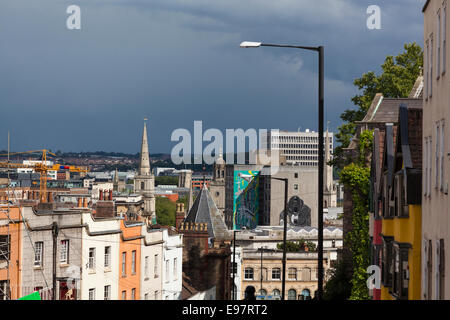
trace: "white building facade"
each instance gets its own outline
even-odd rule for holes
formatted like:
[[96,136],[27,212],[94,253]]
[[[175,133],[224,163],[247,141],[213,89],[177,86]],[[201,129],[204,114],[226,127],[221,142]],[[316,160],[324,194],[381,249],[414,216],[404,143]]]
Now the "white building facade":
[[164,243],[163,250],[162,283],[162,300],[181,300],[182,284],[182,274],[183,242],[183,235],[178,233],[174,230],[166,228],[163,228],[163,239]]
[[92,217],[91,213],[83,213],[82,218],[82,223],[86,225],[82,232],[81,283],[81,300],[115,300],[119,299],[118,293],[119,289],[119,252],[120,236],[121,232],[120,227],[120,219],[116,218],[108,218],[96,219]]

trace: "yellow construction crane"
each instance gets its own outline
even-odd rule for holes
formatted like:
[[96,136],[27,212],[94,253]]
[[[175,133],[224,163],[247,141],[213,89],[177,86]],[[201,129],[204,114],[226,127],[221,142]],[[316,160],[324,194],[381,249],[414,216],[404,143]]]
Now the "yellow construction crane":
[[[89,172],[89,170],[85,168],[76,166],[55,164],[51,165],[47,165],[47,155],[56,156],[55,154],[46,149],[37,150],[20,152],[8,153],[11,155],[21,154],[42,153],[41,162],[37,162],[32,164],[25,164],[6,162],[0,162],[0,168],[11,168],[15,169],[20,168],[27,168],[32,169],[36,172],[40,174],[40,202],[47,202],[47,183],[48,171],[54,171],[67,170],[71,172]],[[8,154],[0,154],[0,156],[7,156]]]

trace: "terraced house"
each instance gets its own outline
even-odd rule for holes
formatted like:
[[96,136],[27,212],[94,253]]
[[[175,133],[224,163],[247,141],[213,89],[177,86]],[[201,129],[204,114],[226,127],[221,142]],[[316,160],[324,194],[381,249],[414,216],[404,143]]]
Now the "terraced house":
[[381,300],[388,300],[398,299],[403,300],[420,299],[421,281],[421,233],[422,217],[421,200],[422,150],[421,138],[422,134],[422,109],[420,105],[412,103],[409,105],[401,103],[399,110],[398,124],[395,132],[393,124],[386,124],[383,153],[381,185],[379,195],[379,211],[382,224],[380,233],[382,242],[381,248],[377,251],[378,259],[381,265]]
[[446,72],[448,65],[448,47],[447,36],[450,32],[447,22],[447,0],[428,0],[423,8],[424,20],[424,73],[425,79],[424,83],[423,112],[423,134],[422,143],[424,147],[424,156],[422,161],[424,170],[424,176],[422,198],[423,209],[422,226],[423,233],[422,238],[422,272],[423,276],[422,293],[421,299],[450,299],[450,277],[446,275],[450,261],[446,249],[450,240],[449,217],[450,200],[448,195],[449,165],[449,154],[447,120],[450,116],[450,79]]

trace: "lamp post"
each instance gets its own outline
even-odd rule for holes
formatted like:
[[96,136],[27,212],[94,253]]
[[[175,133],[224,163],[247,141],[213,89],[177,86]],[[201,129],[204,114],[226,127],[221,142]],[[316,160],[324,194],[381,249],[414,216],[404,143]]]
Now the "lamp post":
[[[240,48],[256,48],[264,46],[269,47],[293,48],[318,52],[318,65],[319,69],[318,90],[318,115],[319,147],[318,157],[319,162],[318,175],[318,295],[317,299],[322,301],[323,291],[323,277],[324,273],[323,266],[323,180],[324,158],[324,133],[323,135],[324,127],[323,123],[324,121],[324,47],[322,46],[315,47],[301,46],[270,44],[266,44],[259,42],[253,42],[245,41],[240,44]],[[284,288],[281,296],[284,298]]]

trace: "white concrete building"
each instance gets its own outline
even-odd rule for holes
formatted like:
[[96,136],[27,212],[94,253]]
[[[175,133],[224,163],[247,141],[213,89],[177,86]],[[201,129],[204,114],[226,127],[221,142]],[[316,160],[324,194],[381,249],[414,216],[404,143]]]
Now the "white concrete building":
[[163,249],[162,284],[162,300],[181,300],[182,284],[182,275],[183,243],[183,235],[178,233],[174,228],[170,227],[168,228],[163,228],[163,238],[164,244]]
[[119,282],[119,251],[120,235],[121,231],[120,226],[120,219],[116,218],[108,218],[96,219],[92,217],[91,213],[82,213],[82,224],[87,225],[82,230],[81,285],[81,300],[118,300]]
[[[289,131],[269,132],[263,137],[263,141],[266,141],[268,150],[279,150],[280,156],[286,157],[286,163],[291,164],[299,164],[304,166],[317,167],[318,165],[318,132],[311,131],[307,128],[304,132],[300,131]],[[328,140],[330,156],[333,149],[333,133],[328,131]],[[326,135],[324,134],[324,140]]]
[[[236,246],[236,253],[234,254],[234,259],[233,257],[233,246],[231,246],[232,255],[231,256],[231,265],[233,266],[233,258],[234,260],[235,258],[235,266],[234,270],[235,272],[234,279],[235,289],[234,296],[233,300],[243,300],[244,298],[244,294],[242,291],[241,285],[242,281],[241,277],[242,263],[242,249],[240,246]],[[233,277],[233,267],[232,268],[230,276]]]
[[141,233],[144,237],[141,242],[141,276],[140,287],[141,300],[161,300],[162,284],[162,278],[161,274],[162,266],[163,247],[164,243],[163,238],[163,229],[148,229],[147,225],[143,224]]

